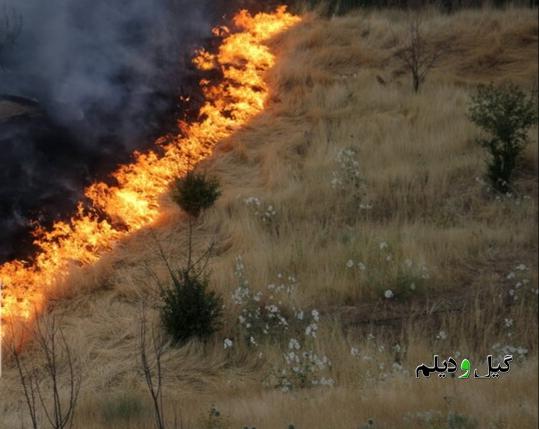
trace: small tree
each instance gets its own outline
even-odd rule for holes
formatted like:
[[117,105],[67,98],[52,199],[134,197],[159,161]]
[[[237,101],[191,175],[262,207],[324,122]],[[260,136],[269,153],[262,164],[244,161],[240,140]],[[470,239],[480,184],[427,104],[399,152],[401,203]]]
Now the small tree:
[[187,270],[173,277],[172,287],[162,289],[163,306],[161,310],[161,317],[163,325],[176,344],[182,344],[194,337],[205,339],[209,337],[220,328],[222,312],[222,299],[213,291],[207,289],[208,283],[206,279],[192,274]]
[[166,426],[164,412],[162,383],[163,385],[162,358],[166,349],[167,343],[159,334],[156,334],[155,330],[151,329],[150,346],[147,345],[147,324],[145,307],[145,303],[143,302],[140,321],[139,342],[139,349],[141,365],[144,373],[146,383],[151,397],[154,410],[155,425],[156,429],[165,429]]
[[526,95],[520,88],[513,84],[508,84],[497,87],[492,84],[488,86],[480,86],[471,97],[471,103],[467,117],[485,132],[486,136],[477,139],[477,143],[489,151],[490,158],[488,162],[487,176],[494,188],[502,192],[508,192],[515,166],[528,140],[527,134],[530,127],[537,122],[537,108],[535,99]]
[[441,54],[441,50],[433,46],[429,46],[424,37],[421,26],[421,19],[416,15],[410,23],[407,45],[397,54],[411,74],[414,92],[418,92],[421,84],[424,82],[427,74],[439,58]]
[[[39,405],[52,429],[72,428],[75,411],[82,381],[82,368],[75,358],[61,328],[57,325],[55,317],[47,318],[42,318],[36,318],[35,330],[31,333],[37,344],[43,363],[43,367],[34,366],[28,368],[21,354],[22,344],[13,344],[11,350],[18,372],[21,385],[32,424],[33,429],[39,428],[38,415]],[[67,384],[66,393],[62,393],[61,385]]]
[[204,173],[196,173],[191,171],[183,177],[177,179],[174,185],[172,193],[172,198],[188,215],[188,254],[186,271],[189,273],[192,269],[192,234],[194,221],[197,220],[202,212],[212,206],[220,195],[219,184],[217,180],[213,178],[208,178]]
[[192,171],[175,181],[172,193],[172,198],[188,215],[188,229],[187,264],[185,268],[178,271],[171,269],[163,253],[161,254],[167,265],[172,282],[170,287],[161,287],[161,292],[163,303],[161,310],[162,323],[175,342],[181,344],[193,337],[206,338],[213,334],[220,326],[222,300],[216,293],[207,289],[208,282],[204,272],[204,266],[198,267],[199,262],[210,253],[211,247],[196,261],[192,262],[192,239],[194,222],[199,218],[202,212],[212,206],[220,194],[219,185],[216,179],[208,178],[204,173],[196,173]]

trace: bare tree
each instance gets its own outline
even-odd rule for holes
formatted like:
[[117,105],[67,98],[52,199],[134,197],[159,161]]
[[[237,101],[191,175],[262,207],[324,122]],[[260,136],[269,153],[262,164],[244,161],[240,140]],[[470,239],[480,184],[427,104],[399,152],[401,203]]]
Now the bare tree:
[[[42,367],[35,365],[29,368],[24,361],[21,354],[22,342],[17,343],[13,342],[11,350],[18,372],[33,428],[38,429],[38,410],[40,406],[51,428],[56,429],[72,428],[74,416],[82,379],[82,373],[81,366],[75,360],[62,330],[57,326],[56,318],[37,318],[35,328],[32,333],[43,361]],[[67,394],[61,394],[63,383],[67,383]]]
[[[19,375],[19,380],[23,389],[25,399],[33,429],[38,429],[36,394],[35,386],[37,382],[37,375],[35,370],[28,370],[25,365],[21,357],[18,347],[13,344],[12,352]],[[22,421],[22,414],[21,419]]]
[[410,23],[407,45],[398,53],[399,57],[410,72],[412,76],[413,89],[417,93],[421,85],[425,80],[427,74],[439,58],[441,54],[441,50],[427,43],[422,32],[420,16],[416,15]]
[[[167,343],[161,335],[152,328],[149,336],[147,330],[147,324],[145,308],[145,304],[143,302],[140,321],[139,342],[139,350],[142,368],[147,386],[151,397],[154,410],[155,423],[156,429],[165,429],[165,423],[163,405],[163,393],[162,386],[163,382],[162,359]],[[147,344],[148,336],[150,337],[150,345]]]
[[5,5],[0,11],[0,68],[4,68],[3,59],[3,54],[6,49],[12,46],[20,35],[22,30],[22,17],[13,9],[9,9]]

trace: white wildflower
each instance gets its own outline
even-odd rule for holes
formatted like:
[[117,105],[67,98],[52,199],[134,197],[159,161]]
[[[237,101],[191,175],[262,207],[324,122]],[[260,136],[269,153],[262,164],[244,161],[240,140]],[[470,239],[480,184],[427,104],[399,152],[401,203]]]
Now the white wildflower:
[[387,299],[390,299],[394,297],[394,294],[392,290],[391,289],[387,289],[384,293],[384,297]]
[[442,330],[437,334],[436,339],[443,340],[447,339],[448,336],[446,332]]
[[300,344],[298,340],[294,338],[290,339],[288,346],[289,349],[294,349],[299,350],[300,348]]
[[309,336],[316,337],[316,333],[318,329],[318,325],[314,323],[312,323],[306,327],[305,331],[305,335]]

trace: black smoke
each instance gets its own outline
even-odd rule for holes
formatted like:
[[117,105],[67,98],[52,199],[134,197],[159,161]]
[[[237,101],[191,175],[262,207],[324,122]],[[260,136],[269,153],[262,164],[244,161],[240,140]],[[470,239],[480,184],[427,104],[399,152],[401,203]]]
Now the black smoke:
[[[239,7],[255,11],[273,9],[278,1],[264,0],[0,0],[0,263],[9,259],[31,256],[33,250],[31,232],[35,220],[45,227],[72,214],[86,186],[96,180],[106,180],[117,165],[130,161],[134,149],[145,149],[160,135],[177,131],[177,118],[194,116],[202,99],[197,83],[201,76],[190,63],[196,47],[211,47],[216,43],[210,31],[214,25],[226,22]],[[16,43],[2,43],[6,28],[20,28]],[[10,105],[25,114],[10,115]],[[190,98],[190,104],[179,103],[181,96]],[[6,26],[6,17],[12,22]]]
[[0,104],[28,108],[29,114],[7,116],[0,111],[0,262],[16,257],[27,256],[31,251],[30,220],[38,220],[46,225],[71,213],[85,186],[94,180],[104,178],[120,163],[128,161],[133,150],[146,148],[156,136],[173,129],[183,107],[178,103],[179,97],[195,91],[197,76],[190,63],[194,48],[203,45],[211,35],[211,26],[217,22],[222,11],[215,8],[209,0],[11,0],[0,2],[0,13],[19,18],[22,24],[19,36],[13,45],[0,47]]

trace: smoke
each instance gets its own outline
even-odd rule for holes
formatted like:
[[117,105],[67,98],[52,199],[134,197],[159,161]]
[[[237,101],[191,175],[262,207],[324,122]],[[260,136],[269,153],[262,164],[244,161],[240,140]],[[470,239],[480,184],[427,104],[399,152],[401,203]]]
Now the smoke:
[[70,127],[79,127],[89,142],[112,133],[123,136],[123,143],[129,145],[129,135],[141,125],[133,123],[142,120],[147,112],[146,103],[157,94],[169,90],[173,79],[172,73],[179,74],[192,45],[210,32],[211,21],[204,0],[42,0],[11,1],[6,4],[22,16],[22,33],[7,58],[9,72],[3,74],[0,84],[0,92],[23,94],[34,97],[41,101],[54,120]]
[[38,100],[40,113],[24,120],[6,122],[0,115],[0,262],[15,256],[29,239],[29,219],[40,219],[46,223],[71,212],[84,187],[92,180],[105,177],[118,163],[127,161],[132,150],[150,144],[153,137],[164,131],[164,120],[168,118],[171,124],[178,113],[177,98],[182,89],[193,87],[196,80],[190,61],[194,48],[200,46],[211,34],[210,30],[220,13],[208,0],[7,0],[4,10],[13,11],[22,19],[22,29],[15,43],[0,50],[0,93],[27,97]]

